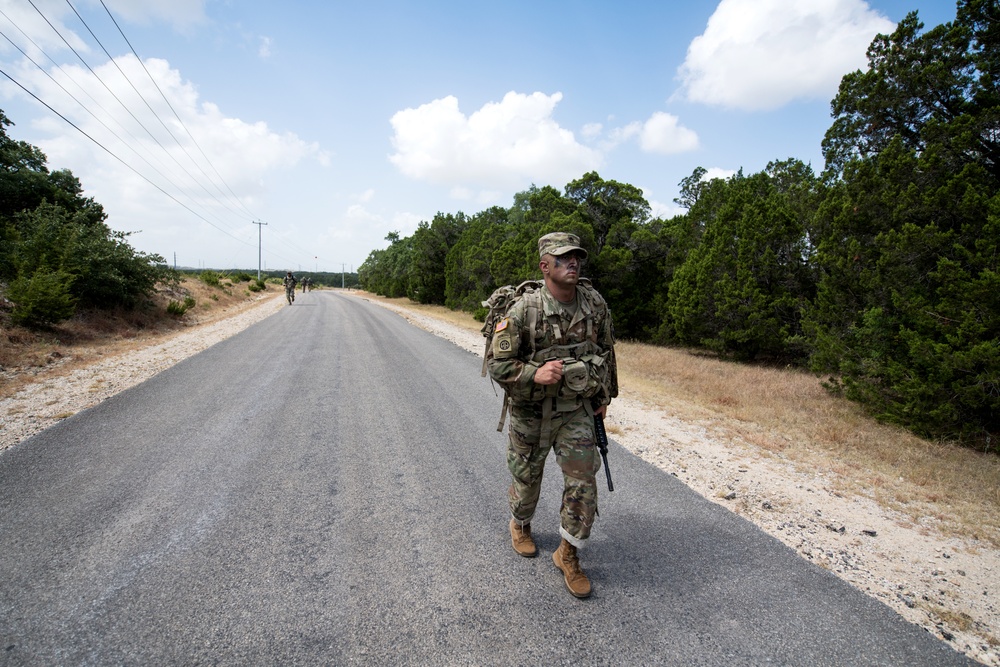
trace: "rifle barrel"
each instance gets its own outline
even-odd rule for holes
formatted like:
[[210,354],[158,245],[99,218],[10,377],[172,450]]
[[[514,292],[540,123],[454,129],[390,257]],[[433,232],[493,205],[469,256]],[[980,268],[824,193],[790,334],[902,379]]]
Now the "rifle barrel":
[[614,488],[609,467],[607,458],[608,446],[608,440],[603,419],[603,415],[594,415],[595,433],[598,446],[602,459],[609,492],[613,492]]

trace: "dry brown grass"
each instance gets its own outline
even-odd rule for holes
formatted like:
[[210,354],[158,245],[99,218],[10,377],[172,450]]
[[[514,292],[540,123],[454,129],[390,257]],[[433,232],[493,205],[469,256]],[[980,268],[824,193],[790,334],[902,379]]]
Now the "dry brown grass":
[[967,613],[947,608],[936,604],[920,601],[918,605],[937,616],[948,627],[963,632],[975,631],[975,620]]
[[[920,526],[932,525],[947,535],[971,536],[1000,547],[1000,457],[981,453],[949,443],[930,442],[896,427],[881,424],[868,417],[857,405],[828,393],[814,375],[794,368],[779,368],[733,363],[699,352],[619,341],[617,348],[621,387],[628,395],[686,420],[702,422],[720,436],[745,443],[762,455],[780,457],[807,469],[825,473],[836,493],[868,496]],[[468,314],[440,307],[414,304],[406,299],[383,299],[369,295],[477,332],[481,325]]]
[[938,443],[919,438],[899,428],[874,422],[855,404],[827,393],[815,376],[801,370],[772,368],[733,363],[689,351],[622,342],[617,350],[623,386],[635,381],[641,398],[688,419],[711,419],[715,429],[751,445],[766,455],[776,455],[818,471],[834,473],[836,491],[868,496],[920,523],[932,522],[947,534],[972,536],[1000,546],[1000,457],[984,454],[948,443]]
[[[211,287],[194,278],[184,278],[176,288],[161,287],[146,306],[132,310],[82,311],[69,320],[47,330],[41,331],[11,326],[8,312],[0,310],[0,398],[9,397],[25,384],[80,368],[98,358],[116,355],[164,338],[196,323],[209,321],[234,314],[251,303],[251,296],[246,283],[233,284],[224,279],[219,287]],[[183,301],[185,296],[193,296],[197,305],[179,318],[167,314],[166,307],[169,301]]]

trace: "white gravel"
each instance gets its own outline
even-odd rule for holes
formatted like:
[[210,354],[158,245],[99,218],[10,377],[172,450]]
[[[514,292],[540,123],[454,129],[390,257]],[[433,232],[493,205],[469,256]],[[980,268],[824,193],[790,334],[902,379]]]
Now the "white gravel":
[[[648,405],[623,386],[621,395],[612,405],[607,418],[613,439],[638,456],[675,476],[706,498],[740,514],[799,553],[896,610],[903,617],[950,643],[955,649],[991,667],[1000,667],[1000,612],[995,601],[1000,590],[1000,551],[985,543],[941,537],[930,520],[917,525],[863,497],[847,497],[831,490],[832,472],[797,469],[795,465],[758,452],[751,444],[714,435],[712,424],[681,421],[658,406]],[[141,349],[115,356],[57,377],[44,375],[9,399],[0,400],[0,450],[14,445],[58,421],[149,378],[177,362],[227,338],[279,310],[285,303],[279,295],[225,320],[196,326]],[[481,355],[484,341],[478,334],[385,302],[370,300],[404,315],[411,323]]]

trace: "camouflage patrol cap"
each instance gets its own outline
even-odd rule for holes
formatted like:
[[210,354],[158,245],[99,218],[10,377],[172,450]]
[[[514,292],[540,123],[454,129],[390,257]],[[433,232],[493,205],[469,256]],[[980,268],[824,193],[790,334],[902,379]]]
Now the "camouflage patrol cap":
[[559,256],[574,251],[579,251],[585,260],[588,254],[580,245],[580,240],[578,236],[569,233],[561,232],[554,232],[545,235],[540,238],[538,242],[539,253],[540,257],[549,254],[555,256]]

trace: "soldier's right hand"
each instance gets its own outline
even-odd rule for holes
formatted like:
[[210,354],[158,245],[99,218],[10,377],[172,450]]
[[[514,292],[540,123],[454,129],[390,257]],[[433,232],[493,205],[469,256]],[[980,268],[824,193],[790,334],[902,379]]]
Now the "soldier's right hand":
[[563,371],[563,362],[560,360],[553,360],[547,362],[536,370],[534,378],[534,383],[542,385],[552,385],[556,384],[562,379]]

